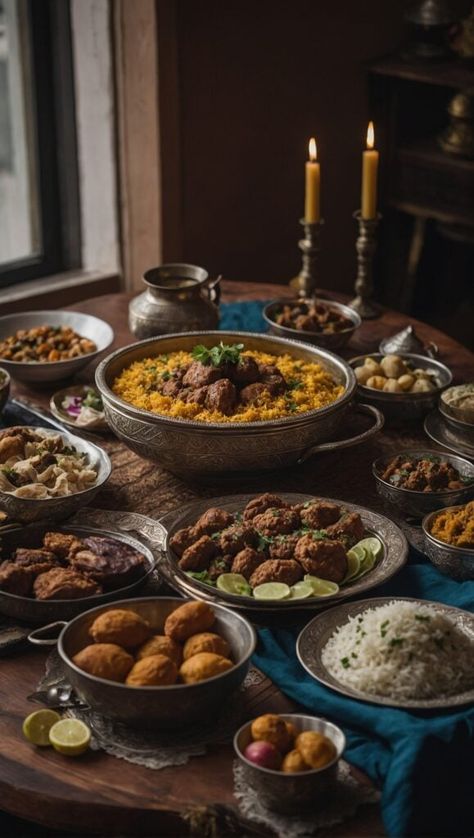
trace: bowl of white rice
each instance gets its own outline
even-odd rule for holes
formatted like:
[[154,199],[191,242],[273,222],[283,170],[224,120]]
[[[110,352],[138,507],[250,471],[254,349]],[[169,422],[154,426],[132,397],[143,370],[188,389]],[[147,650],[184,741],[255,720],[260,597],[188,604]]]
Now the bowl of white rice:
[[402,599],[379,598],[342,605],[318,615],[302,630],[297,643],[297,652],[301,663],[312,676],[333,689],[358,699],[391,706],[427,708],[460,705],[474,701],[474,614],[438,603],[406,598]]

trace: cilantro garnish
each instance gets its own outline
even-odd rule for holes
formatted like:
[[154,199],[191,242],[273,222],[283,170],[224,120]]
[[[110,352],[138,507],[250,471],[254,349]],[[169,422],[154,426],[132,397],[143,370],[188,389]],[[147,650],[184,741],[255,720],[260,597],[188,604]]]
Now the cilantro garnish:
[[198,361],[204,365],[210,365],[217,367],[225,363],[237,364],[240,358],[240,353],[244,348],[244,344],[225,345],[222,341],[217,345],[210,348],[203,345],[196,345],[193,349],[191,354],[194,360]]

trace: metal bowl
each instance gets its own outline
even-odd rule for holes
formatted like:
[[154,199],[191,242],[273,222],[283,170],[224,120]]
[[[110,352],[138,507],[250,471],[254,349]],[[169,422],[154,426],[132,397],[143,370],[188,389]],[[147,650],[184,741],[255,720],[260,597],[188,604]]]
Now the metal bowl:
[[[378,407],[383,413],[386,420],[403,423],[420,419],[437,406],[439,395],[452,382],[452,373],[444,364],[428,357],[410,353],[399,353],[399,357],[409,362],[416,368],[424,369],[434,374],[440,385],[428,393],[393,393],[380,391],[358,384],[357,389],[357,395],[363,402]],[[352,358],[349,362],[352,369],[363,365],[365,358],[369,357],[379,361],[384,357],[381,353],[371,353]]]
[[459,417],[466,415],[463,411],[457,410],[446,404],[441,395],[438,405],[439,411],[448,424],[456,431],[460,431],[469,437],[474,441],[474,423]]
[[453,387],[448,391],[443,392],[439,401],[439,410],[447,419],[463,429],[471,431],[474,435],[474,407],[460,407],[449,403],[447,400],[448,395],[465,388],[467,386],[471,388],[471,393],[474,389],[474,383],[470,382],[463,385],[458,385],[457,387]]
[[[378,494],[396,508],[397,512],[413,517],[420,518],[432,511],[448,506],[464,503],[474,498],[474,465],[461,457],[430,449],[409,449],[390,455],[381,457],[374,461],[372,468]],[[457,469],[462,477],[471,477],[472,483],[460,489],[446,490],[439,492],[429,492],[417,491],[395,486],[384,480],[380,475],[388,464],[398,453],[405,457],[419,458],[430,457],[437,457],[440,461],[447,462]]]
[[14,379],[35,384],[39,384],[61,380],[71,377],[109,347],[114,338],[114,332],[108,323],[94,316],[73,311],[42,310],[44,311],[31,311],[6,315],[0,318],[0,341],[14,334],[20,329],[28,330],[34,327],[48,325],[53,326],[69,326],[80,335],[93,341],[97,347],[96,351],[70,359],[54,362],[17,362],[4,359],[0,359],[2,365]]
[[[474,548],[462,548],[448,544],[434,537],[431,533],[431,528],[435,518],[439,514],[439,510],[429,514],[423,519],[422,524],[424,539],[424,550],[429,559],[438,569],[442,573],[460,581],[474,579]],[[446,508],[450,511],[459,509],[462,505]]]
[[[193,684],[178,684],[167,686],[134,687],[121,683],[114,682],[88,674],[74,664],[71,658],[91,642],[89,628],[97,617],[115,606],[132,610],[150,622],[156,633],[163,633],[164,623],[168,615],[185,601],[180,598],[152,597],[129,599],[91,609],[64,626],[58,641],[58,651],[63,663],[66,677],[81,698],[95,711],[105,716],[138,727],[181,728],[213,718],[228,696],[239,688],[245,678],[256,643],[255,631],[247,620],[223,607],[212,605],[216,617],[215,630],[228,641],[235,664],[233,668],[210,679]],[[43,641],[39,644],[51,645],[51,641]]]
[[[0,590],[0,613],[28,624],[41,625],[60,620],[69,620],[82,612],[95,606],[129,596],[142,587],[156,565],[156,559],[151,549],[141,541],[129,535],[94,527],[73,525],[58,527],[57,531],[70,533],[81,538],[93,535],[109,537],[129,545],[143,554],[146,561],[146,568],[142,575],[128,585],[103,593],[77,599],[38,600],[31,597],[19,596]],[[2,535],[2,559],[6,558],[18,547],[36,547],[42,543],[43,536],[49,528],[43,525],[32,525]]]
[[329,764],[319,769],[312,769],[299,773],[288,773],[261,767],[247,760],[243,753],[252,740],[251,731],[251,721],[245,724],[236,732],[233,743],[235,752],[244,771],[246,781],[257,793],[260,801],[266,808],[289,814],[308,809],[316,810],[321,805],[337,775],[337,764],[343,753],[346,742],[344,734],[339,727],[321,718],[302,714],[279,714],[282,719],[292,723],[299,733],[305,731],[314,731],[324,735],[332,741],[336,749],[336,755]]
[[6,369],[0,367],[0,416],[8,400],[10,390],[10,386],[11,380],[10,376]]
[[89,504],[109,479],[112,468],[109,457],[103,449],[93,443],[65,431],[60,432],[50,428],[27,426],[28,430],[39,431],[46,435],[56,435],[60,434],[69,446],[73,446],[80,452],[88,455],[89,464],[97,473],[96,483],[88,489],[65,496],[44,499],[24,498],[0,490],[0,510],[4,511],[12,521],[27,523],[38,521],[56,521],[65,519],[83,507]]
[[351,307],[330,300],[320,299],[321,302],[341,315],[352,321],[352,326],[340,332],[329,333],[305,331],[280,325],[276,322],[275,317],[281,307],[285,305],[293,306],[303,303],[311,304],[315,301],[298,298],[289,300],[281,299],[273,301],[266,305],[262,313],[264,319],[270,327],[270,333],[278,336],[301,341],[317,346],[333,350],[343,348],[362,323],[360,315]]
[[[106,417],[110,427],[130,448],[146,458],[156,461],[169,470],[187,477],[198,477],[209,474],[236,472],[251,472],[281,468],[296,464],[319,450],[320,444],[334,436],[347,411],[354,410],[352,403],[356,387],[355,376],[347,363],[328,351],[295,341],[250,333],[218,331],[168,335],[139,342],[113,353],[101,362],[96,371],[96,384],[103,400]],[[279,355],[287,353],[298,359],[320,363],[344,388],[344,393],[331,405],[305,413],[271,421],[238,423],[205,423],[166,416],[139,409],[120,398],[112,390],[114,379],[131,363],[154,355],[180,350],[190,351],[197,343],[211,346],[221,341],[228,343],[243,342],[247,348]],[[339,443],[339,447],[363,441],[377,431],[383,425],[383,417],[371,407],[367,407],[375,417],[375,424],[370,431]]]

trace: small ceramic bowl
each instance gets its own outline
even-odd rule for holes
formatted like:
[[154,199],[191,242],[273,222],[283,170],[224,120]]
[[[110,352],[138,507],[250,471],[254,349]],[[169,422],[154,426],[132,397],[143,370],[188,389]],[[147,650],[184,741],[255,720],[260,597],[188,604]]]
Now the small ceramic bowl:
[[[424,551],[432,563],[437,567],[440,572],[459,581],[470,580],[474,580],[474,548],[462,548],[448,544],[436,538],[432,535],[431,530],[434,520],[440,513],[439,510],[428,515],[422,520],[422,526],[424,537]],[[447,508],[451,511],[460,508],[458,506]]]
[[9,373],[4,369],[0,367],[0,416],[8,400],[10,389],[10,383],[11,381]]
[[321,299],[320,302],[351,321],[352,326],[338,332],[331,333],[307,331],[279,325],[275,319],[280,309],[284,306],[294,306],[313,302],[310,300],[296,299],[287,300],[283,299],[273,301],[266,306],[263,311],[263,318],[269,326],[270,333],[283,337],[290,338],[333,350],[344,347],[361,324],[361,319],[358,313],[348,306],[329,300]]
[[[65,425],[80,432],[84,431],[102,433],[109,431],[109,427],[105,418],[105,414],[95,422],[87,425],[79,425],[76,418],[70,415],[62,406],[64,398],[68,396],[78,396],[85,397],[88,391],[92,387],[85,385],[77,385],[71,387],[65,388],[54,393],[50,400],[50,407],[51,413]],[[96,391],[98,396],[100,394]]]
[[244,772],[246,781],[256,791],[261,802],[266,808],[288,814],[293,814],[306,809],[317,809],[337,775],[337,765],[345,747],[345,736],[339,727],[321,718],[300,714],[279,714],[282,719],[292,723],[298,732],[313,731],[324,735],[332,741],[336,749],[336,755],[330,763],[322,768],[296,773],[288,773],[261,767],[249,761],[244,755],[245,750],[252,740],[251,731],[251,721],[244,724],[236,733],[234,739],[234,749]]

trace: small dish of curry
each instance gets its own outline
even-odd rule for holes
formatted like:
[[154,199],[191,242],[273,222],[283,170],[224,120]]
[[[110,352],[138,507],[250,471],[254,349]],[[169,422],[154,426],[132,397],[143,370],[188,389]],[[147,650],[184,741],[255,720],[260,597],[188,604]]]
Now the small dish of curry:
[[474,501],[471,501],[465,505],[443,509],[433,518],[429,531],[430,535],[436,539],[452,546],[464,549],[474,549]]

